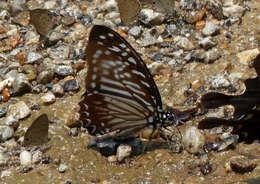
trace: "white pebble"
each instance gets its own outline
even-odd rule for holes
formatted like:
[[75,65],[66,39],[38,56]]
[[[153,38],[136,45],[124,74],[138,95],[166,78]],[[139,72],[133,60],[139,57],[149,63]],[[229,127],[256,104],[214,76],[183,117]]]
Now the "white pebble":
[[117,149],[117,158],[119,162],[123,161],[125,158],[130,156],[132,151],[132,147],[128,145],[120,145]]
[[32,156],[30,152],[25,150],[26,151],[22,151],[20,154],[20,161],[21,165],[26,166],[30,166],[32,163]]
[[200,150],[202,146],[205,142],[205,136],[195,127],[191,127],[187,129],[183,137],[183,142],[187,151],[191,153],[198,153]]
[[41,98],[45,105],[46,104],[50,104],[54,103],[56,99],[54,94],[51,92],[49,92],[47,93],[41,97]]
[[60,173],[64,173],[67,169],[67,165],[64,164],[60,164],[58,170]]

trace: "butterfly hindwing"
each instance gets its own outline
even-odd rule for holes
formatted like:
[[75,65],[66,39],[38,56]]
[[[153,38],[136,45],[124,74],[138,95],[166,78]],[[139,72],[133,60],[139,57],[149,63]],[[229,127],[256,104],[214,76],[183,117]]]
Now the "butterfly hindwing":
[[162,105],[160,95],[152,76],[141,58],[131,46],[119,34],[107,27],[95,25],[92,29],[89,38],[89,42],[86,51],[86,57],[88,65],[88,73],[86,79],[86,91],[83,95],[83,99],[80,103],[80,118],[87,127],[92,126],[91,134],[95,135],[117,130],[121,131],[121,134],[126,134],[137,131],[143,128],[147,125],[147,119],[152,116],[158,108],[161,109]]
[[34,146],[43,144],[47,142],[48,140],[48,134],[49,120],[47,115],[46,114],[42,114],[36,119],[35,119],[31,125],[27,130],[24,136],[24,145],[27,146]]

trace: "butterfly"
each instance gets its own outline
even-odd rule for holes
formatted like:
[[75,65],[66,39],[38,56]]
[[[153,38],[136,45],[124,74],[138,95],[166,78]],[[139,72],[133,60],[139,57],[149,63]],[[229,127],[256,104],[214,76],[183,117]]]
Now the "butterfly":
[[86,58],[88,66],[88,71],[85,81],[86,89],[79,104],[80,108],[79,112],[80,116],[80,120],[84,127],[86,127],[91,135],[97,136],[106,134],[110,132],[116,132],[116,137],[121,138],[126,138],[134,136],[143,129],[150,128],[154,131],[171,125],[177,125],[183,120],[188,118],[171,110],[163,110],[161,98],[160,94],[151,74],[142,59],[129,43],[116,32],[109,28],[101,25],[95,25],[91,30],[86,51]]
[[49,120],[47,115],[45,114],[43,114],[41,115],[35,119],[31,125],[27,130],[24,136],[24,145],[27,146],[37,146],[45,143],[48,142],[48,134]]

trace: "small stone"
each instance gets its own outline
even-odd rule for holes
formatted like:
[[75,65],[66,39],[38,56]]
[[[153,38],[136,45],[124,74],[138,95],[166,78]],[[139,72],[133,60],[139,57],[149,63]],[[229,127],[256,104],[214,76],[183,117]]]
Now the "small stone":
[[37,164],[41,162],[43,154],[42,153],[40,150],[37,150],[33,153],[32,158],[32,162],[33,164]]
[[11,86],[14,79],[12,78],[8,78],[0,82],[0,92],[7,87],[10,87]]
[[233,18],[241,18],[244,14],[245,10],[246,9],[238,5],[230,5],[232,6],[224,7],[223,9],[223,13],[226,17]]
[[40,37],[40,35],[33,31],[27,31],[25,35],[25,41],[26,39],[25,45],[33,45],[39,43]]
[[49,38],[48,38],[51,43],[53,43],[57,42],[63,38],[65,36],[63,34],[57,31],[54,30],[49,33]]
[[174,41],[178,47],[182,49],[187,51],[195,49],[195,48],[192,42],[188,39],[185,37],[177,36],[179,37],[174,38]]
[[199,41],[199,45],[203,48],[208,50],[209,49],[215,46],[216,46],[216,42],[212,41],[211,37],[207,37],[203,39],[204,40]]
[[242,64],[246,65],[250,65],[253,60],[260,54],[260,52],[258,48],[253,49],[244,51],[243,51],[237,54],[238,59],[239,57],[239,62]]
[[149,32],[144,32],[144,33],[141,40],[137,40],[137,43],[140,44],[140,45],[145,47],[151,45],[158,43],[162,43],[163,42],[163,38],[161,36],[157,37],[153,35]]
[[55,73],[61,76],[66,76],[74,74],[73,73],[73,68],[70,66],[64,65],[60,65],[55,68]]
[[37,62],[43,59],[43,56],[41,54],[34,52],[29,52],[26,57],[25,63],[30,64],[36,63]]
[[77,91],[79,89],[79,85],[77,80],[75,79],[71,80],[69,80],[65,81],[64,86],[64,91]]
[[0,125],[0,142],[3,142],[10,138],[14,135],[14,129],[11,127],[3,125]]
[[223,6],[222,2],[226,2],[227,1],[211,0],[207,0],[206,6],[207,12],[210,12],[212,16],[219,20],[223,19],[224,15],[223,17]]
[[155,12],[154,10],[150,9],[142,9],[139,14],[139,18],[144,24],[149,25],[157,25],[161,24],[164,20],[164,17],[162,13]]
[[20,155],[20,161],[21,165],[26,166],[31,166],[32,162],[32,154],[28,151],[25,150],[21,152]]
[[21,73],[17,75],[12,84],[11,94],[14,95],[21,95],[27,92],[30,92],[31,90],[31,85],[28,79],[24,74]]
[[73,31],[75,31],[71,34],[74,34],[74,38],[77,40],[82,40],[86,38],[87,33],[87,29],[83,24],[79,23],[75,23],[72,28]]
[[119,147],[118,145],[117,152],[117,160],[120,162],[124,160],[126,158],[130,156],[132,151],[132,147],[128,145],[120,145]]
[[209,79],[210,83],[211,83],[211,87],[214,88],[226,88],[230,86],[231,85],[229,80],[226,79],[224,75],[223,77],[223,74],[218,74],[214,76]]
[[47,49],[47,51],[49,55],[52,59],[57,59],[55,60],[60,59],[65,60],[69,58],[70,50],[69,46],[64,45],[62,46],[57,47],[59,48],[55,48]]
[[8,110],[6,107],[0,107],[0,118],[4,117],[6,114]]
[[67,170],[68,166],[64,164],[60,164],[58,168],[58,171],[61,173],[63,173]]
[[117,162],[117,156],[115,155],[110,155],[112,156],[108,156],[107,160],[108,158],[108,162],[113,163]]
[[10,159],[8,155],[2,152],[0,152],[0,166],[3,167],[1,166],[6,166],[8,163]]
[[52,89],[52,93],[53,92],[55,96],[59,96],[60,97],[64,95],[64,90],[62,86],[58,83],[56,84],[54,84]]
[[187,151],[194,154],[199,152],[204,144],[205,144],[205,136],[195,127],[189,127],[185,132],[183,138],[183,142],[185,147]]
[[13,117],[13,115],[10,115],[4,119],[3,118],[0,122],[0,124],[9,126],[14,127],[15,127],[15,128],[19,126],[18,120]]
[[51,82],[53,78],[54,74],[54,72],[50,70],[44,70],[46,71],[42,71],[37,77],[37,82],[41,84],[45,84]]
[[254,161],[247,158],[243,156],[235,156],[231,158],[230,157],[229,163],[232,170],[233,171],[237,173],[245,173],[253,171],[257,165],[258,164]]
[[50,104],[54,103],[56,99],[54,94],[51,92],[47,92],[49,93],[44,94],[41,98],[44,104]]
[[57,4],[56,0],[49,0],[45,2],[44,5],[44,9],[48,9],[48,10],[56,8]]
[[140,37],[140,36],[142,32],[142,30],[140,26],[133,26],[133,27],[129,29],[128,33],[132,36],[136,38]]
[[202,86],[203,86],[204,82],[198,79],[196,81],[195,79],[192,83],[192,89],[197,89]]
[[31,110],[30,109],[24,101],[21,101],[11,106],[9,112],[10,112],[10,116],[11,115],[16,119],[18,120],[23,119],[30,115],[31,114]]
[[10,177],[12,175],[12,171],[8,170],[5,170],[1,171],[1,178],[8,177]]
[[220,54],[216,48],[214,48],[210,50],[206,52],[205,51],[204,60],[206,63],[211,63],[215,61],[219,58],[220,58]]
[[220,27],[214,24],[209,21],[207,21],[204,28],[202,30],[203,35],[208,36],[213,36],[219,33],[220,28],[218,28]]
[[[4,76],[7,81],[8,79],[10,83],[14,83],[12,82],[17,78],[18,74],[18,71],[14,69],[10,71]],[[2,88],[1,88],[2,90],[5,86]]]

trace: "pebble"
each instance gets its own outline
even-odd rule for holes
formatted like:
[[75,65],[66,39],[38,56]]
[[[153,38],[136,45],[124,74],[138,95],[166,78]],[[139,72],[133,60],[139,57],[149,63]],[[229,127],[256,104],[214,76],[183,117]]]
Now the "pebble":
[[242,64],[246,65],[250,65],[253,60],[260,54],[260,52],[258,48],[254,48],[256,49],[246,50],[241,52],[236,55],[239,59],[239,62]]
[[136,38],[140,37],[140,36],[142,32],[142,30],[140,26],[134,26],[128,30],[128,34]]
[[25,150],[21,152],[20,155],[20,161],[21,165],[26,166],[31,166],[32,162],[32,154],[28,151]]
[[244,15],[245,11],[245,8],[242,7],[238,5],[231,5],[227,7],[223,7],[223,13],[226,17],[233,18],[240,18]]
[[56,0],[49,0],[45,2],[44,5],[44,9],[54,9],[57,5],[57,4]]
[[60,46],[56,48],[48,48],[47,51],[49,55],[51,58],[56,60],[59,59],[65,60],[69,58],[70,49],[69,46],[63,45],[61,46]]
[[23,119],[30,115],[31,114],[31,110],[24,101],[21,101],[17,103],[12,105],[9,110],[10,115],[11,115],[16,119],[18,120]]
[[205,137],[200,131],[200,130],[195,127],[189,127],[185,132],[183,136],[183,142],[185,147],[187,151],[194,154],[200,152],[202,147],[205,143]]
[[215,46],[216,46],[217,43],[213,41],[211,37],[206,37],[200,41],[199,42],[200,47],[201,47],[207,50]]
[[61,33],[54,30],[49,34],[48,40],[49,38],[49,41],[54,43],[59,41],[59,40],[63,39],[64,35]]
[[33,31],[28,31],[25,35],[25,43],[26,47],[28,45],[33,45],[39,43],[40,37],[40,35]]
[[8,110],[8,108],[4,107],[0,107],[0,118],[4,117],[6,114]]
[[247,158],[244,156],[233,156],[229,161],[226,166],[226,171],[230,172],[229,168],[230,169],[235,172],[238,173],[245,173],[250,172],[254,170],[256,168],[257,164],[254,160],[251,160]]
[[2,167],[7,165],[10,159],[8,155],[3,152],[0,152],[0,166]]
[[164,20],[164,15],[161,13],[155,12],[154,10],[150,9],[142,9],[139,14],[139,18],[144,24],[149,25],[157,25],[161,24]]
[[79,23],[75,23],[72,28],[73,32],[73,34],[72,32],[74,38],[76,39],[74,40],[82,40],[86,38],[87,33],[87,29],[83,24]]
[[9,79],[6,79],[0,82],[0,93],[4,88],[9,87],[12,85],[13,79],[11,78],[7,78]]
[[220,59],[220,54],[216,48],[214,48],[210,50],[206,52],[205,51],[204,60],[206,63],[212,63],[218,59],[219,57]]
[[223,19],[224,15],[223,14],[223,6],[222,2],[226,2],[225,1],[213,0],[207,0],[206,7],[207,11],[211,13],[211,15],[214,15],[212,16],[219,20],[222,19]]
[[113,163],[117,162],[118,160],[117,161],[117,156],[115,155],[110,155],[112,156],[108,156],[107,160],[108,158],[108,162]]
[[75,79],[71,80],[66,80],[64,84],[64,91],[67,91],[65,92],[70,91],[77,91],[79,88],[79,84],[77,80]]
[[223,74],[218,74],[214,76],[209,79],[210,84],[211,82],[211,87],[214,88],[226,88],[230,86],[231,85],[229,80],[226,79],[224,75],[223,77]]
[[29,52],[26,56],[25,63],[29,64],[33,64],[42,60],[43,58],[44,57],[40,54],[35,52]]
[[51,82],[53,78],[54,74],[55,73],[51,70],[44,70],[46,71],[42,71],[37,77],[37,82],[41,84],[45,84]]
[[18,120],[13,117],[13,115],[10,115],[8,116],[4,119],[0,120],[0,124],[9,126],[14,127],[18,127],[19,125]]
[[117,160],[120,162],[124,160],[126,158],[130,156],[132,151],[132,147],[128,145],[120,145],[119,147],[118,145],[117,152]]
[[14,80],[12,84],[11,95],[21,95],[27,92],[30,92],[31,90],[31,85],[28,79],[25,75],[26,74],[19,73]]
[[0,125],[0,142],[3,142],[10,138],[14,135],[14,129],[12,127],[4,125]]
[[37,164],[41,162],[43,154],[42,153],[40,150],[36,150],[32,155],[32,162],[33,164]]
[[6,74],[4,77],[7,81],[8,79],[11,84],[12,84],[15,79],[17,78],[18,72],[18,71],[14,69],[15,70],[12,70],[7,73]]
[[219,33],[220,29],[220,27],[214,24],[209,21],[206,21],[206,22],[205,26],[202,30],[203,35],[208,36],[213,36]]
[[55,68],[55,73],[59,75],[64,77],[65,76],[72,75],[73,73],[73,68],[71,66],[65,65],[60,65]]
[[178,47],[186,51],[189,51],[195,49],[195,48],[192,42],[188,39],[185,37],[177,36],[174,40],[174,41]]
[[54,84],[52,89],[52,93],[53,92],[55,96],[59,96],[60,97],[64,95],[64,90],[62,86],[58,83],[56,84]]
[[8,177],[10,177],[11,176],[13,172],[9,170],[5,170],[1,171],[1,178]]
[[50,104],[54,103],[56,99],[54,94],[53,93],[49,91],[50,92],[48,92],[41,97],[41,101],[42,100],[44,104]]
[[142,36],[142,39],[141,40],[137,40],[137,43],[140,44],[140,45],[145,47],[151,45],[158,43],[162,43],[163,42],[163,38],[160,36],[162,35],[158,36],[158,37],[152,34],[151,35],[151,31],[145,31]]
[[60,164],[58,168],[58,171],[61,173],[63,173],[67,170],[68,166],[64,164]]

